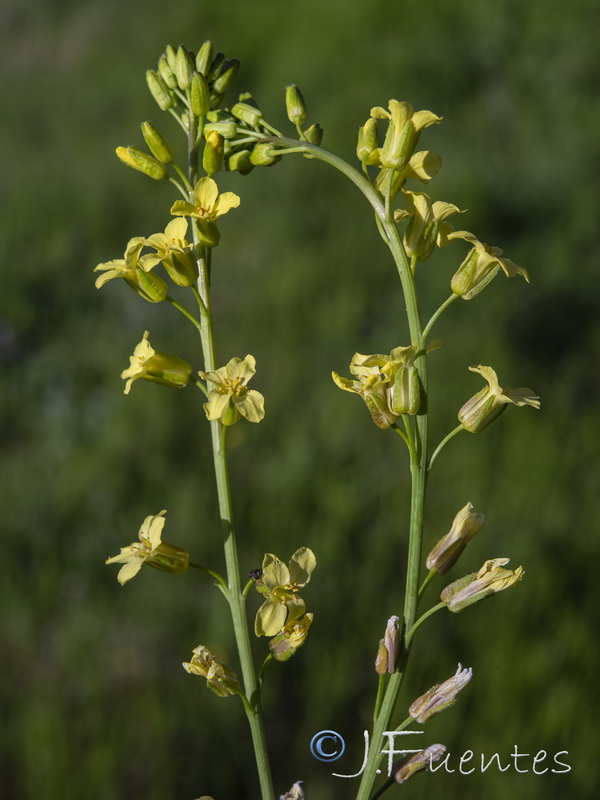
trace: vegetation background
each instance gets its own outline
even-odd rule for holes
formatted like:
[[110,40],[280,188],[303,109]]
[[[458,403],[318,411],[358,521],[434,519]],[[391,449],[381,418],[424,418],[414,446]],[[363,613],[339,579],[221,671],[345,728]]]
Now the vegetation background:
[[[297,82],[325,133],[324,145],[352,161],[358,128],[372,107],[394,97],[444,115],[444,124],[425,133],[426,146],[443,154],[444,166],[429,192],[469,210],[463,225],[530,270],[532,284],[499,278],[474,302],[453,304],[436,329],[446,346],[432,357],[433,442],[454,426],[457,407],[481,385],[466,366],[492,363],[507,386],[531,385],[542,397],[542,411],[509,412],[481,436],[460,435],[439,458],[430,485],[425,544],[436,542],[468,499],[487,520],[453,575],[478,568],[487,557],[509,556],[528,571],[518,588],[457,616],[438,614],[419,634],[398,720],[414,697],[454,672],[458,661],[474,668],[474,678],[454,709],[428,723],[423,741],[444,742],[452,753],[500,754],[568,751],[569,774],[515,772],[418,776],[407,789],[412,798],[592,798],[598,785],[598,487],[595,457],[600,443],[598,290],[600,126],[597,3],[544,0],[405,0],[270,2],[7,0],[2,4],[1,244],[4,275],[0,317],[1,403],[0,505],[2,512],[0,759],[3,797],[18,800],[173,800],[211,794],[218,800],[257,797],[249,737],[237,700],[220,700],[179,667],[201,641],[235,665],[230,626],[222,598],[201,575],[172,578],[146,570],[123,590],[103,560],[134,539],[143,516],[167,508],[169,537],[215,567],[221,557],[208,436],[197,394],[138,383],[126,398],[118,375],[146,327],[155,345],[200,364],[196,338],[172,309],[148,305],[116,282],[96,293],[92,270],[96,263],[120,256],[129,237],[163,230],[173,196],[170,186],[153,184],[117,163],[115,145],[142,143],[138,123],[147,118],[177,136],[146,90],[144,76],[169,42],[196,48],[207,38],[242,63],[238,90],[251,90],[274,125],[285,126],[283,86]],[[360,401],[335,389],[330,369],[345,373],[353,352],[385,352],[407,340],[398,280],[363,199],[349,183],[321,163],[289,157],[272,169],[219,177],[220,184],[242,195],[241,208],[226,219],[213,270],[220,361],[253,352],[259,365],[255,385],[267,398],[267,417],[260,426],[237,425],[231,455],[242,568],[258,567],[265,550],[286,558],[301,544],[314,548],[320,564],[305,595],[316,619],[306,647],[289,663],[272,667],[264,694],[277,790],[303,778],[308,800],[352,799],[357,784],[330,775],[358,771],[375,690],[374,655],[388,616],[401,611],[408,497],[408,472],[400,440],[375,428]],[[425,315],[445,299],[459,246],[422,268],[419,281]],[[349,751],[334,767],[315,761],[307,747],[313,734],[328,727],[345,736]]]

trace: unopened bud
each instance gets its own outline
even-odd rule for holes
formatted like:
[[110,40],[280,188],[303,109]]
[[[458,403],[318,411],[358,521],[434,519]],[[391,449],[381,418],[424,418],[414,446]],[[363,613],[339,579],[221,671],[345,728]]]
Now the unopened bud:
[[375,670],[378,675],[383,675],[387,673],[388,663],[388,654],[387,649],[385,645],[384,638],[379,641],[378,649],[375,662]]
[[288,119],[295,125],[302,125],[306,119],[306,109],[304,100],[300,89],[295,85],[290,85],[286,87],[285,96],[286,108]]
[[169,88],[173,89],[177,87],[177,80],[169,65],[166,55],[164,54],[159,58],[158,65],[158,72],[163,81]]
[[304,132],[305,137],[309,143],[319,146],[321,144],[323,137],[323,130],[319,124],[315,123],[308,127]]
[[173,46],[169,44],[166,48],[165,52],[165,56],[167,60],[168,65],[173,73],[174,75],[176,72],[177,56],[177,52]]
[[180,46],[177,51],[174,73],[176,77],[179,88],[183,91],[190,89],[194,67],[194,63],[187,49],[182,46]]
[[170,144],[158,130],[153,126],[151,122],[147,121],[142,123],[142,133],[147,144],[154,157],[163,164],[167,164],[173,161],[174,157],[174,153]]
[[220,74],[225,62],[225,55],[219,51],[214,57],[212,61],[207,75],[206,76],[208,81],[211,82],[215,80]]
[[231,112],[235,117],[251,127],[255,127],[259,124],[263,117],[262,112],[257,108],[247,103],[239,102],[230,108]]
[[173,96],[166,84],[160,76],[152,70],[148,70],[146,73],[146,79],[148,87],[154,99],[162,110],[167,110],[173,106],[175,101]]
[[125,164],[145,174],[149,177],[155,180],[161,180],[165,178],[167,173],[166,166],[147,154],[133,147],[128,147],[116,147],[116,153],[119,159]]
[[480,529],[484,521],[484,515],[471,512],[474,506],[469,502],[456,514],[450,530],[435,546],[427,556],[426,565],[428,569],[435,569],[440,576],[446,574],[457,561],[468,543]]
[[377,131],[377,119],[369,118],[363,126],[359,128],[358,140],[356,153],[358,158],[361,162],[366,161],[379,146]]
[[250,158],[250,151],[245,149],[235,153],[228,159],[227,168],[231,171],[237,171],[243,175],[248,173],[253,169],[254,165]]
[[276,150],[273,144],[269,143],[261,143],[255,146],[250,156],[251,163],[256,166],[269,166],[281,160],[281,156],[276,155]]
[[196,59],[196,70],[205,77],[207,76],[211,63],[212,63],[213,51],[212,43],[209,41],[205,41],[197,52]]
[[217,131],[210,131],[206,136],[206,143],[203,154],[203,168],[208,175],[211,176],[220,170],[223,165],[223,138]]
[[210,95],[207,82],[203,75],[198,72],[194,72],[192,78],[190,94],[190,100],[192,113],[197,117],[204,117],[210,109]]
[[221,73],[215,80],[213,86],[213,91],[223,94],[229,88],[239,70],[240,64],[239,59],[232,59],[225,62]]
[[436,762],[444,756],[447,750],[446,746],[439,744],[433,744],[418,753],[409,756],[395,763],[392,767],[392,774],[396,782],[400,784],[403,783],[418,772],[425,770],[431,767],[432,763]]
[[434,686],[412,703],[409,709],[410,716],[416,721],[423,724],[436,714],[453,705],[459,692],[469,683],[472,677],[472,668],[465,668],[459,663],[458,668],[454,676],[440,684]]
[[234,120],[226,120],[222,121],[208,123],[204,127],[204,133],[205,137],[210,131],[215,131],[221,135],[225,139],[234,139],[237,135],[237,126]]

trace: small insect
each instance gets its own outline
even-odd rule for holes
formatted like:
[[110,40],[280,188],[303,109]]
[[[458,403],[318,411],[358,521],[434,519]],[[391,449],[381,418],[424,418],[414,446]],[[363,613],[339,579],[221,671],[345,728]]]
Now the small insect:
[[254,580],[255,581],[261,580],[263,572],[261,568],[257,568],[259,569],[254,569],[252,570],[248,573],[248,577]]

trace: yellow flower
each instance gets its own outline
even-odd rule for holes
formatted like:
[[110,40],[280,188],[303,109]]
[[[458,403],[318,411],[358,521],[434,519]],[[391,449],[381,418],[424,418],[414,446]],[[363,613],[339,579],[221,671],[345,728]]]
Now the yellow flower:
[[179,286],[192,286],[198,278],[198,265],[194,257],[192,245],[186,241],[188,222],[185,218],[178,218],[171,221],[166,227],[164,233],[156,233],[144,240],[144,244],[155,249],[156,253],[140,256],[140,267],[146,272],[150,271],[156,264],[162,262],[170,277]]
[[130,358],[130,367],[121,373],[121,378],[126,379],[125,394],[129,394],[132,383],[140,378],[175,388],[183,388],[188,384],[192,369],[189,363],[175,356],[157,351],[152,348],[148,340],[149,332],[145,331],[143,338],[136,346],[133,354]]
[[460,238],[472,244],[472,248],[451,280],[451,286],[452,292],[466,300],[472,299],[486,287],[501,269],[507,277],[513,277],[519,274],[529,283],[529,277],[527,271],[509,259],[502,257],[503,251],[499,248],[489,246],[481,242],[472,234],[466,231],[455,231],[447,234],[445,243]]
[[161,277],[144,271],[140,266],[140,253],[146,241],[143,237],[134,237],[128,242],[123,259],[116,259],[96,265],[95,271],[100,271],[104,273],[97,278],[95,284],[96,288],[100,288],[109,281],[115,278],[121,278],[142,297],[150,302],[160,302],[167,296],[167,284]]
[[220,195],[215,181],[211,178],[204,177],[197,182],[194,191],[194,202],[176,201],[172,207],[170,213],[175,216],[190,216],[196,218],[200,242],[203,246],[214,247],[218,245],[220,236],[216,223],[217,218],[222,216],[232,209],[237,208],[240,202],[239,196],[231,192],[226,192]]
[[255,358],[248,354],[244,360],[235,357],[225,366],[213,371],[199,373],[202,378],[211,382],[214,388],[209,391],[208,400],[204,407],[208,420],[220,420],[225,426],[230,426],[236,423],[242,415],[249,421],[257,423],[264,418],[264,396],[257,391],[248,389],[247,384],[255,373]]
[[469,502],[456,514],[450,530],[435,546],[427,556],[426,565],[428,569],[435,569],[439,575],[445,575],[457,561],[468,543],[480,529],[484,521],[483,514],[472,513],[473,505]]
[[119,563],[123,564],[117,576],[119,583],[123,585],[134,577],[139,571],[144,563],[155,568],[170,574],[180,574],[188,570],[189,560],[189,554],[184,550],[161,540],[162,532],[165,522],[164,516],[167,512],[163,510],[157,515],[151,515],[146,517],[139,532],[139,543],[135,542],[128,547],[122,548],[119,555],[106,560],[105,564]]
[[450,611],[456,613],[476,602],[512,586],[521,580],[524,574],[524,569],[520,566],[513,570],[507,569],[503,566],[509,562],[509,558],[497,558],[486,561],[479,571],[466,576],[450,584],[442,591],[440,598]]
[[432,202],[428,195],[422,192],[413,192],[403,189],[403,193],[409,206],[409,210],[399,209],[394,212],[394,217],[397,222],[407,219],[410,219],[403,238],[406,251],[410,257],[416,256],[420,262],[430,258],[436,243],[441,247],[445,242],[444,235],[448,229],[452,231],[452,226],[444,221],[451,215],[462,212],[456,205],[441,201]]
[[239,693],[241,690],[239,682],[235,673],[225,665],[218,662],[205,646],[199,645],[193,652],[191,662],[183,662],[182,665],[188,673],[201,676],[206,678],[208,687],[219,696],[222,697]]
[[540,406],[539,398],[530,388],[504,389],[500,387],[496,373],[490,366],[469,367],[469,370],[481,374],[488,382],[488,387],[483,389],[467,401],[458,412],[458,419],[464,429],[474,433],[484,429],[505,410],[507,404],[513,404],[517,406],[528,405],[539,410]]
[[271,637],[277,634],[300,618],[305,612],[306,607],[304,601],[297,594],[298,590],[307,584],[316,565],[315,554],[307,547],[302,547],[293,554],[287,566],[277,557],[269,553],[264,555],[261,578],[255,581],[256,589],[267,598],[256,614],[255,631],[257,636],[265,635]]

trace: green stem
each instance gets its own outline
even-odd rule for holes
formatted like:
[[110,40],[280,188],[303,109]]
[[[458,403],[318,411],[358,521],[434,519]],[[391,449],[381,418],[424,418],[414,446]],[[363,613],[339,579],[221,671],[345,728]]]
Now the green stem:
[[[260,703],[260,695],[252,655],[243,588],[241,583],[233,518],[233,513],[226,450],[226,427],[217,420],[210,422],[214,465],[224,547],[229,602],[244,685],[244,694],[248,701],[244,705],[251,732],[261,791],[262,800],[276,800],[272,780]],[[192,218],[192,231],[196,252],[201,254],[198,260],[199,274],[196,294],[202,313],[200,332],[204,361],[204,372],[216,370],[215,344],[210,299],[210,258],[200,246],[196,224]],[[192,186],[197,182],[196,133],[195,119],[190,115],[188,147],[189,161],[189,181]]]
[[453,293],[442,304],[435,312],[430,319],[424,329],[423,334],[423,339],[426,343],[429,334],[434,324],[441,315],[459,296]]
[[431,457],[428,464],[427,471],[431,470],[434,462],[441,451],[450,440],[459,433],[464,430],[462,425],[459,425],[449,433],[439,444],[436,448]]
[[408,632],[405,638],[406,645],[409,646],[416,631],[425,620],[438,611],[446,607],[446,605],[442,602],[431,608],[426,612],[416,621],[412,627]]
[[195,326],[198,331],[200,331],[201,325],[198,319],[189,312],[179,303],[173,298],[168,294],[165,298],[168,302],[188,319]]
[[378,685],[377,695],[375,704],[374,709],[373,718],[373,722],[376,721],[380,711],[383,700],[385,688],[385,674],[379,676]]
[[[402,285],[411,343],[417,346],[418,357],[414,360],[422,389],[422,406],[416,417],[414,450],[411,456],[411,478],[412,482],[407,575],[404,608],[404,631],[409,632],[415,623],[418,599],[424,507],[427,473],[428,402],[427,357],[414,278],[409,260],[403,246],[389,206],[364,175],[342,159],[325,149],[309,143],[303,143],[283,137],[275,140],[279,146],[293,148],[326,162],[347,176],[365,196],[375,211],[378,228],[394,259]],[[381,709],[373,728],[370,750],[357,795],[357,800],[368,800],[375,780],[383,743],[383,734],[387,730],[400,688],[411,648],[406,641],[400,670],[391,676],[381,705]]]
[[227,598],[228,589],[227,584],[225,580],[220,574],[205,567],[201,565],[189,562],[189,567],[203,572],[213,577],[217,582],[220,588],[225,591],[225,595]]
[[420,601],[432,579],[437,575],[437,569],[431,569],[424,581],[419,591],[418,596],[418,600]]

